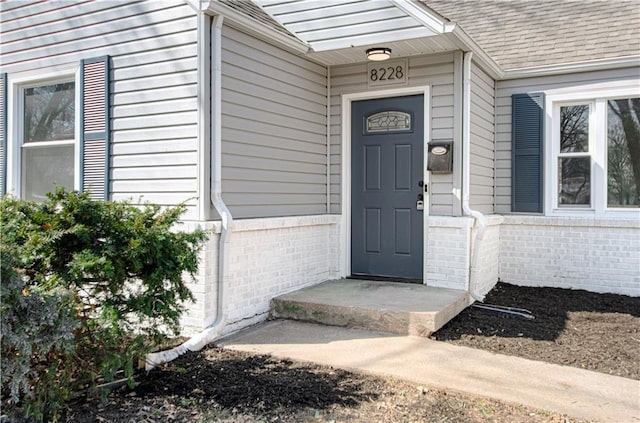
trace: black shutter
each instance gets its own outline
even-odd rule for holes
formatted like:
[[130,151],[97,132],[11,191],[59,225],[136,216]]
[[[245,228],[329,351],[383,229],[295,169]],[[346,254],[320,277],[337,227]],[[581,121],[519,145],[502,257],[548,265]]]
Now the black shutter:
[[80,146],[81,167],[80,190],[89,193],[92,198],[108,200],[109,196],[109,175],[110,135],[109,124],[110,120],[109,87],[109,55],[97,58],[81,60],[81,82],[80,93],[81,103],[80,108],[81,112],[80,127],[81,139]]
[[6,177],[7,155],[7,94],[6,96],[7,88],[7,77],[6,73],[0,73],[0,197],[3,197],[6,193]]
[[520,212],[543,213],[543,156],[544,118],[544,93],[534,93],[532,94],[513,94],[512,100],[512,212]]

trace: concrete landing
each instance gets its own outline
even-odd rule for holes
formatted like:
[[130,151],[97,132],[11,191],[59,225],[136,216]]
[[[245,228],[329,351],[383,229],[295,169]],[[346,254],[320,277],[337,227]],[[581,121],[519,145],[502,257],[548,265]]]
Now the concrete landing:
[[272,299],[272,317],[305,321],[328,325],[368,329],[405,335],[428,336],[437,330],[469,305],[467,292],[416,284],[345,279],[323,283]]
[[640,422],[640,381],[623,378],[585,370],[497,354],[449,344],[424,338],[290,321],[280,320],[265,323],[246,330],[216,343],[226,348],[321,364],[378,375],[391,376],[425,385],[483,396],[540,409],[562,413],[576,418],[607,422],[629,423]]

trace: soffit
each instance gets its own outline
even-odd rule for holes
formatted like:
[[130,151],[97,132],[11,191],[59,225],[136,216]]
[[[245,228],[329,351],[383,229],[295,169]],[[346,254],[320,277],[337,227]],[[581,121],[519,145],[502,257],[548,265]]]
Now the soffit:
[[[437,53],[456,50],[459,47],[447,36],[442,35],[431,37],[382,43],[384,46],[392,49],[392,59],[396,58]],[[317,52],[311,51],[305,55],[318,62],[330,65],[339,65],[355,63],[366,61],[366,49],[373,47],[379,47],[381,43],[377,43],[367,45],[350,47],[334,50]]]
[[[427,9],[406,0],[378,0],[374,1],[358,0],[254,0],[262,9],[289,32],[311,47],[311,56],[326,63],[341,62],[353,62],[356,54],[359,62],[363,60],[363,48],[367,46],[380,45],[395,47],[400,51],[405,48],[410,55],[417,51],[432,52],[452,47],[441,42],[431,43],[427,41],[415,42],[411,47],[404,41],[409,40],[423,39],[444,34],[444,21],[434,14],[428,14]],[[415,16],[415,10],[406,10],[417,7],[422,16]]]
[[493,77],[500,75],[500,71],[490,57],[485,55],[465,33],[453,23],[422,3],[411,0],[210,0],[206,8],[207,13],[224,15],[232,25],[238,25],[253,34],[270,38],[292,51],[304,54],[311,59],[325,65],[342,65],[366,61],[366,48],[383,46],[393,49],[392,57],[402,57],[431,54],[457,50],[474,51],[478,54],[477,60],[488,69]]

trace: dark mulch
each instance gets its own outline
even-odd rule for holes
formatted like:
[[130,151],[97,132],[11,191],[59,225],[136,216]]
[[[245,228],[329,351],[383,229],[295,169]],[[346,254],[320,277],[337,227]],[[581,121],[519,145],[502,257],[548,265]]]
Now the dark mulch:
[[529,359],[582,368],[633,379],[640,379],[640,298],[613,294],[599,294],[585,291],[554,288],[522,287],[499,282],[485,299],[485,303],[526,309],[531,311],[536,319],[527,320],[505,314],[469,307],[431,337],[456,344]]
[[488,399],[419,386],[394,379],[368,376],[323,366],[309,365],[271,357],[210,347],[196,353],[190,353],[161,368],[151,371],[132,392],[123,388],[110,394],[107,401],[102,403],[96,398],[86,398],[71,404],[67,420],[71,422],[290,422],[550,422],[576,423],[581,421],[561,415]]
[[[97,398],[83,398],[70,405],[67,421],[76,422],[407,422],[579,422],[568,417],[484,398],[423,387],[393,379],[368,376],[337,369],[210,347],[196,353],[190,353],[141,377],[135,390],[120,389],[112,392],[103,403]],[[485,298],[488,303],[530,309],[536,317],[532,321],[472,308],[468,309],[434,335],[435,339],[486,350],[594,370],[640,380],[638,361],[640,354],[640,298],[547,288],[525,288],[501,283]]]

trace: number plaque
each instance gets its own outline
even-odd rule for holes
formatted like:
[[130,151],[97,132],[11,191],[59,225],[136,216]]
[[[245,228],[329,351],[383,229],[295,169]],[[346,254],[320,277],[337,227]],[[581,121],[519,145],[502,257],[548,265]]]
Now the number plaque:
[[398,60],[381,62],[369,63],[367,70],[367,82],[369,88],[393,85],[407,85],[407,72],[408,74],[407,59],[403,60]]

